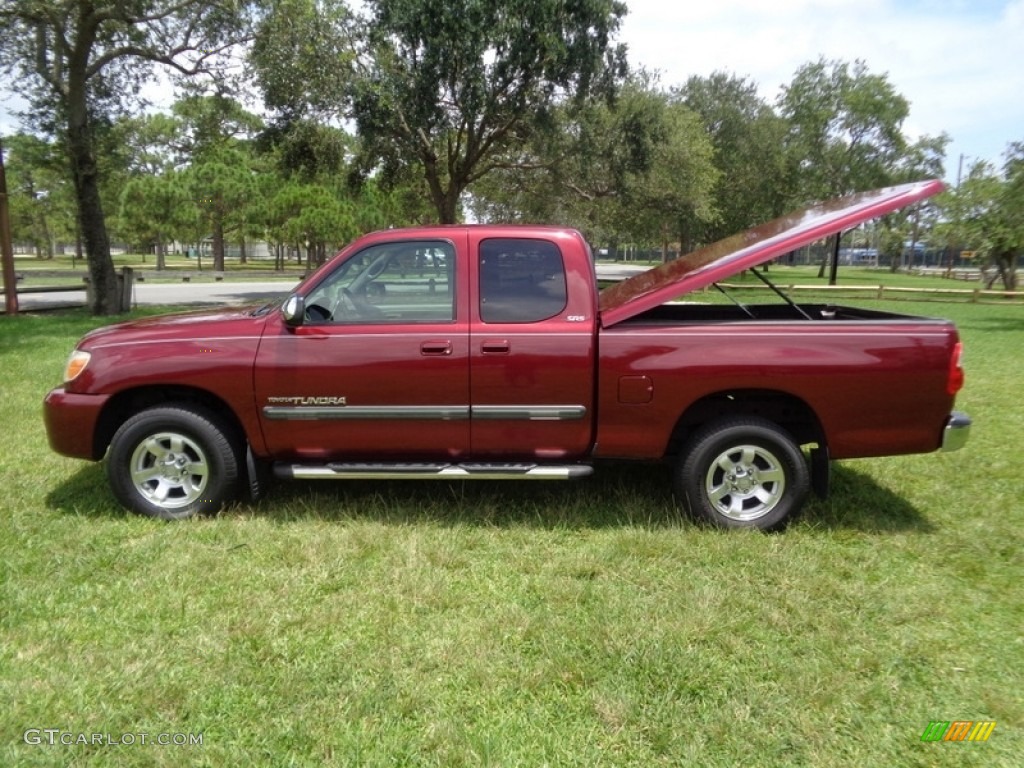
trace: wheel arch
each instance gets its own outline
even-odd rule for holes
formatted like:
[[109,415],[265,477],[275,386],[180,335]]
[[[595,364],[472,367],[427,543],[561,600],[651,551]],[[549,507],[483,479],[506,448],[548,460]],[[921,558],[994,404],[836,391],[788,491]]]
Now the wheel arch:
[[198,406],[210,412],[231,432],[230,437],[239,451],[244,451],[248,438],[240,420],[227,402],[206,390],[200,388],[184,386],[154,386],[136,388],[120,392],[110,398],[100,414],[94,434],[93,445],[93,457],[98,460],[106,454],[114,435],[123,423],[134,415],[151,407],[173,404]]
[[706,395],[693,403],[682,413],[674,426],[666,450],[666,456],[677,455],[689,437],[706,424],[726,417],[747,416],[756,416],[772,422],[784,429],[801,445],[813,443],[826,448],[824,431],[814,410],[801,398],[783,391],[764,389],[738,389],[722,391]]

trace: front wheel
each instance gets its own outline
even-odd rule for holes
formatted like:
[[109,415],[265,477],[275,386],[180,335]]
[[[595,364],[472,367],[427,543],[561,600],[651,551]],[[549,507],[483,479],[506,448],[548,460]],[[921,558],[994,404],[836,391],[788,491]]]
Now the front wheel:
[[166,520],[184,519],[203,512],[216,512],[237,493],[239,477],[239,459],[228,432],[214,415],[199,407],[180,405],[150,408],[127,420],[113,436],[107,462],[107,473],[112,490],[121,503],[137,513]]
[[782,527],[799,511],[809,490],[809,471],[802,452],[787,432],[771,422],[760,418],[735,418],[712,423],[695,434],[688,443],[675,474],[675,486],[693,515],[720,527],[770,530]]

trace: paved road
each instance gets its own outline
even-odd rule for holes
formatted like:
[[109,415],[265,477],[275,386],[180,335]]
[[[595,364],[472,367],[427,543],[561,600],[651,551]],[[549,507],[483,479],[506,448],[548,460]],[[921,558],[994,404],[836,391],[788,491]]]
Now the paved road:
[[[257,302],[285,296],[298,282],[294,280],[281,279],[272,281],[206,282],[170,283],[137,282],[134,287],[134,302],[138,305],[231,305]],[[29,293],[19,294],[19,309],[26,311],[59,307],[82,306],[85,302],[85,290],[76,288],[65,292],[51,293]]]
[[[235,305],[262,301],[284,296],[297,284],[297,280],[279,279],[267,281],[180,282],[136,282],[134,288],[134,302],[138,305]],[[19,309],[25,311],[64,307],[81,306],[85,303],[85,287],[57,293],[19,293]],[[598,264],[596,268],[599,279],[605,281],[621,280],[639,272],[645,271],[649,267],[621,264]],[[0,301],[0,313],[4,307]]]

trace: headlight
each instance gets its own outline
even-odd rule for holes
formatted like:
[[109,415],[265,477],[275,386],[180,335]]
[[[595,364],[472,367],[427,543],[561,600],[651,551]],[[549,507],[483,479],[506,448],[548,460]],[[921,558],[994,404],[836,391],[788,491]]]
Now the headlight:
[[64,384],[69,383],[78,377],[85,369],[91,358],[91,353],[80,350],[74,350],[69,357],[64,370]]

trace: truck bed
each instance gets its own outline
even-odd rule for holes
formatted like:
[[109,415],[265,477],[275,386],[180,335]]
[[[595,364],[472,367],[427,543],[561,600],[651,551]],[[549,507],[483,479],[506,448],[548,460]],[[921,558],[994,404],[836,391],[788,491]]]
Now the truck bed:
[[927,320],[921,317],[889,312],[829,304],[799,304],[807,318],[795,307],[784,304],[749,304],[742,307],[729,304],[676,303],[658,306],[622,323],[632,327],[650,325],[764,321],[790,321],[805,322],[809,319],[831,321],[854,320],[860,321]]

